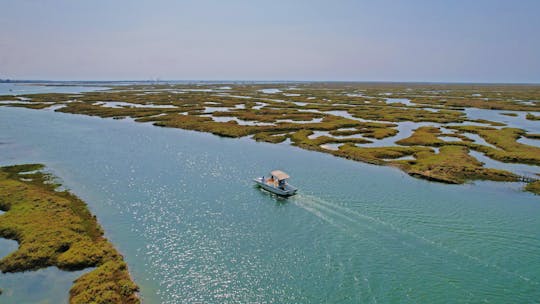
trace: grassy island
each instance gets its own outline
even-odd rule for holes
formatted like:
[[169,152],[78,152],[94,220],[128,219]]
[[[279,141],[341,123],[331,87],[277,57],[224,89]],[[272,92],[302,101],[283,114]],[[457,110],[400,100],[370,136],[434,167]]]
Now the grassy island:
[[531,120],[540,120],[540,115],[536,115],[529,113],[526,114],[526,119]]
[[0,237],[16,240],[19,244],[19,249],[0,260],[0,271],[5,272],[14,272],[29,271],[51,266],[55,266],[63,270],[79,270],[90,267],[96,268],[78,278],[70,290],[70,303],[140,303],[137,293],[138,287],[132,280],[122,256],[103,235],[103,231],[96,219],[89,211],[86,204],[76,196],[67,191],[59,191],[51,175],[40,171],[44,165],[36,164],[0,167],[0,210],[5,211],[0,217]]
[[528,184],[525,188],[526,190],[534,193],[538,195],[540,195],[540,181],[536,181]]
[[[510,172],[486,167],[472,155],[471,151],[479,152],[492,159],[507,163],[518,163],[540,166],[540,148],[518,142],[521,137],[537,139],[540,135],[510,126],[496,119],[504,115],[516,117],[516,111],[521,111],[527,119],[536,119],[535,113],[540,112],[540,85],[492,85],[385,83],[296,83],[266,84],[240,83],[224,86],[220,84],[145,84],[113,87],[109,90],[76,94],[34,94],[22,96],[0,96],[0,106],[2,100],[9,101],[3,106],[24,107],[35,109],[51,108],[59,112],[88,115],[117,119],[130,117],[138,122],[161,126],[206,132],[225,137],[250,137],[255,140],[273,143],[287,142],[298,147],[374,164],[395,166],[415,177],[446,183],[461,183],[476,179],[503,181],[518,181],[521,177]],[[469,117],[468,109],[478,111],[500,110],[508,112],[493,112],[493,121],[481,117]],[[414,125],[407,134],[403,125]]]

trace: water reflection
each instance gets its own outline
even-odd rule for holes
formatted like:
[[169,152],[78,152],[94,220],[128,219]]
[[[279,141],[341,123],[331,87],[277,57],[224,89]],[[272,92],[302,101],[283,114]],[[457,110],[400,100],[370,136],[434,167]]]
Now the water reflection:
[[56,304],[68,302],[69,292],[74,280],[84,274],[92,270],[92,269],[71,272],[67,271],[62,271],[55,267],[51,267],[34,271],[14,273],[6,273],[0,274],[0,287],[3,292],[0,296],[0,303],[5,304],[40,303]]
[[[406,299],[418,303],[471,302],[522,303],[533,302],[540,297],[538,286],[540,205],[536,196],[520,191],[524,184],[484,182],[462,185],[445,185],[412,178],[394,168],[369,165],[284,145],[258,143],[248,138],[226,139],[199,132],[160,128],[131,122],[24,109],[0,109],[0,128],[3,141],[17,142],[38,152],[24,155],[0,146],[0,151],[14,162],[44,162],[64,179],[66,185],[87,202],[102,224],[109,238],[125,256],[136,282],[140,284],[145,303],[221,303],[225,302],[294,303],[391,303]],[[253,188],[250,179],[277,168],[284,169],[292,175],[291,183],[299,187],[300,193],[283,204]]]
[[484,167],[509,171],[518,175],[523,176],[534,178],[538,178],[540,173],[540,167],[535,166],[531,165],[511,163],[506,163],[495,160],[488,157],[483,154],[483,153],[471,150],[470,155],[474,157],[478,160],[484,163]]
[[[466,108],[465,111],[469,119],[481,119],[505,123],[508,126],[506,127],[519,128],[531,133],[540,133],[540,121],[533,121],[525,119],[527,112],[519,111],[512,111],[494,110],[471,108]],[[513,116],[502,115],[502,113],[514,113],[517,115]],[[530,112],[535,115],[540,115],[540,112]]]

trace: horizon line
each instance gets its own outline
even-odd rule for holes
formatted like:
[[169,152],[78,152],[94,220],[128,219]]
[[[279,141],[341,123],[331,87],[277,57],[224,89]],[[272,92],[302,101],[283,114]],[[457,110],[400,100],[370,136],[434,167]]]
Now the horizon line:
[[501,85],[540,85],[540,82],[498,82],[476,81],[399,81],[377,80],[265,80],[227,79],[152,79],[138,80],[134,79],[112,80],[62,80],[40,79],[20,79],[0,78],[0,83],[35,83],[44,82],[51,83],[55,82],[70,83],[112,83],[133,82],[156,83],[179,82],[203,82],[226,83],[233,83],[237,82],[244,83],[298,83],[378,83],[401,84],[456,84]]

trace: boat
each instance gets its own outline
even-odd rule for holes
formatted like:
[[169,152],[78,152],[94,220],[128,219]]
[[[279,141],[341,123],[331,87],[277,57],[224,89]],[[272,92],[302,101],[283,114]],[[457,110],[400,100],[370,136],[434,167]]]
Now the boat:
[[254,182],[260,187],[268,191],[277,195],[287,197],[296,194],[298,189],[291,185],[287,181],[290,176],[286,173],[280,170],[275,170],[270,172],[269,177],[262,176],[254,179]]

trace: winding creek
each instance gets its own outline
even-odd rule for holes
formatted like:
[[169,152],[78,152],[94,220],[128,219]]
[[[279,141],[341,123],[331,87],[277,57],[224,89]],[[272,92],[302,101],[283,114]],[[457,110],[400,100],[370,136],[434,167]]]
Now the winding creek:
[[[521,191],[522,183],[477,182],[463,185],[445,185],[412,178],[396,169],[355,162],[289,146],[258,143],[248,138],[226,139],[204,133],[154,127],[148,124],[44,111],[2,107],[0,111],[0,165],[43,162],[50,171],[62,178],[61,182],[88,203],[106,231],[106,235],[125,256],[145,303],[239,302],[282,303],[385,303],[389,302],[424,303],[469,302],[513,303],[534,302],[540,298],[540,203],[538,196]],[[49,268],[35,272],[0,275],[1,303],[25,303],[39,298],[54,303],[66,302],[71,281],[81,274]],[[300,194],[287,200],[279,200],[253,187],[250,179],[279,167],[292,174],[292,183],[300,188]],[[10,253],[2,246],[13,241],[0,241],[3,255]]]

